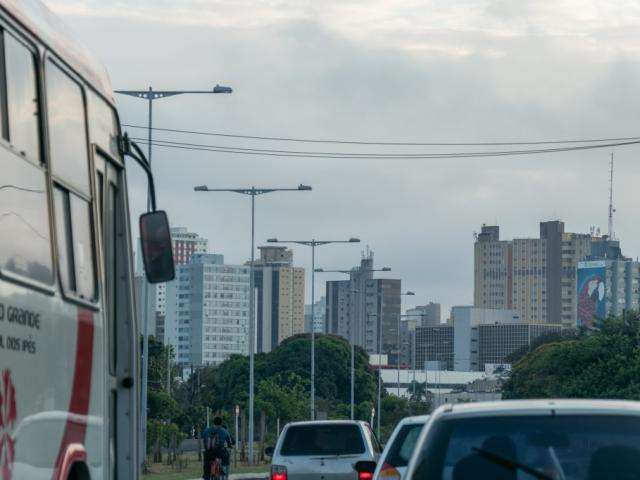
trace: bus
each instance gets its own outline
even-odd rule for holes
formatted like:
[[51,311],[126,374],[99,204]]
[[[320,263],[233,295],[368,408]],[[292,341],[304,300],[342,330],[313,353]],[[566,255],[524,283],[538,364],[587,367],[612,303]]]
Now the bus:
[[[0,0],[0,480],[132,479],[138,477],[137,431],[139,414],[138,328],[136,324],[132,270],[132,248],[124,155],[130,155],[147,173],[152,207],[155,211],[155,194],[150,168],[140,149],[122,135],[109,79],[104,69],[66,33],[64,25],[37,0]],[[168,223],[164,212],[152,211],[139,218],[142,252],[148,282],[162,282],[174,277]]]

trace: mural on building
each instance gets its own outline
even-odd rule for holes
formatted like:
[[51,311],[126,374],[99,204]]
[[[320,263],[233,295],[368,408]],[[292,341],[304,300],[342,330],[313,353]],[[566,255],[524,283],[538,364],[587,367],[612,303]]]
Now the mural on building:
[[577,326],[580,327],[590,328],[594,327],[597,321],[603,319],[606,315],[605,290],[605,263],[600,261],[593,261],[589,262],[580,262],[578,266],[577,279]]

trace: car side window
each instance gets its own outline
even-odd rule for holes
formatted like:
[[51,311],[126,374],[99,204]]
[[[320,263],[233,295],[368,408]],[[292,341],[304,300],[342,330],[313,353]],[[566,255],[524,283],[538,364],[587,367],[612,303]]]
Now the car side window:
[[3,233],[0,237],[0,271],[8,276],[15,275],[47,285],[53,283],[52,256],[45,172],[40,160],[39,104],[36,63],[34,55],[30,49],[7,31],[0,30],[0,128],[2,137],[9,145],[0,147],[0,228]]

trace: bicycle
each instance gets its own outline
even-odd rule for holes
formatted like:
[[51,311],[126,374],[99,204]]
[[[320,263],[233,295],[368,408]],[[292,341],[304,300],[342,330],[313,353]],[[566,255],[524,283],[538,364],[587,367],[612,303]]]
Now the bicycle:
[[228,480],[228,467],[225,468],[222,464],[220,458],[216,457],[211,464],[211,469],[210,476],[211,480]]

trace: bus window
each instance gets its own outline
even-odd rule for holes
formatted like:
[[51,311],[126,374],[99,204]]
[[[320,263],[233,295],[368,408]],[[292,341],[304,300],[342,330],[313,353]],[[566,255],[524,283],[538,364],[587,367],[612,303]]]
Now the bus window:
[[95,300],[95,279],[92,235],[91,230],[91,223],[90,204],[79,196],[56,185],[54,195],[54,201],[56,213],[56,228],[58,240],[58,250],[60,262],[60,272],[63,286],[67,292],[71,292],[85,300]]
[[88,154],[86,138],[85,114],[82,90],[80,86],[50,60],[48,59],[46,73],[48,119],[50,136],[51,170],[54,176],[85,194],[90,196],[89,181]]
[[32,53],[20,42],[10,34],[5,33],[4,38],[8,118],[8,139],[13,147],[21,154],[34,161],[39,162],[39,156],[40,147],[39,143],[37,87],[35,69],[35,60]]
[[96,145],[116,159],[120,158],[117,139],[118,133],[117,119],[114,111],[109,104],[92,91],[87,92],[88,104],[88,112],[91,142]]
[[0,230],[4,233],[0,234],[0,269],[4,272],[9,272],[33,279],[41,283],[51,284],[53,280],[49,225],[44,172],[39,168],[27,162],[5,148],[0,148],[0,220]]
[[[0,31],[0,120],[2,136],[13,148],[0,147],[0,229],[3,233],[0,237],[0,270],[7,275],[16,275],[50,285],[53,281],[52,261],[45,174],[39,164],[39,153],[38,102],[35,61],[30,50],[7,32]],[[25,162],[25,157],[35,163]]]

